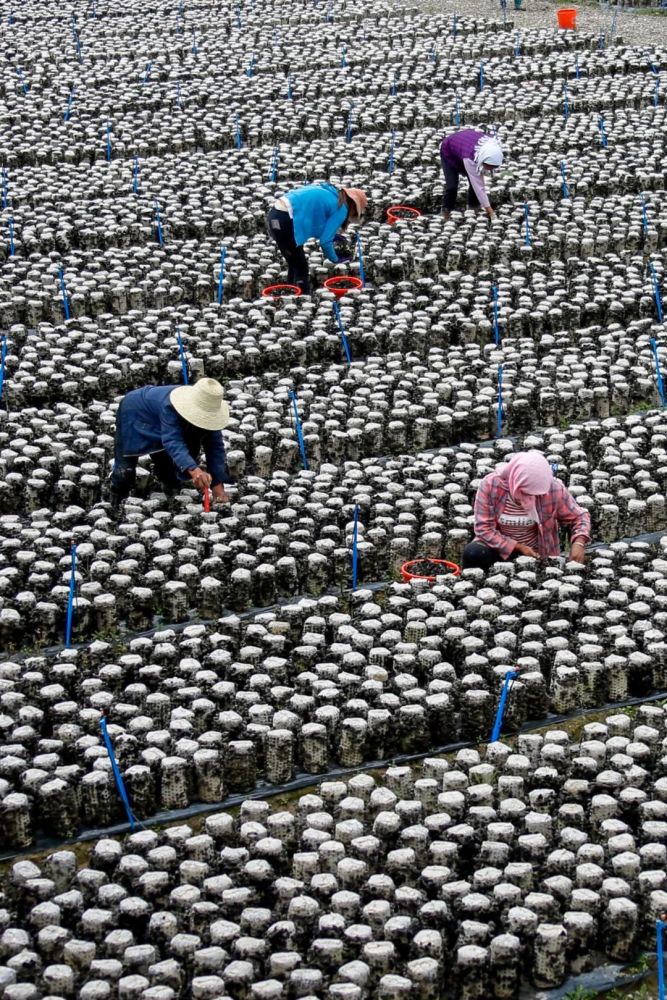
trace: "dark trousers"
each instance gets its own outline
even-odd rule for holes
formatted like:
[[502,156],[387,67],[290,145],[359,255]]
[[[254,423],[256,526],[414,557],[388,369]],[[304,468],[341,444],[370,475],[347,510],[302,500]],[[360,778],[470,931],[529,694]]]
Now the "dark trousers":
[[[445,181],[445,190],[443,196],[443,203],[442,208],[443,212],[450,212],[454,209],[457,197],[459,180],[460,174],[456,168],[443,161],[443,170]],[[480,206],[479,200],[471,183],[469,185],[467,200],[467,204],[469,208],[475,208]]]
[[[120,432],[120,414],[123,403],[121,402],[117,413],[114,455],[114,462],[110,482],[110,496],[112,504],[117,504],[129,496],[136,483],[136,469],[139,456],[134,455],[130,456],[124,455]],[[179,489],[185,481],[175,464],[166,451],[151,453],[153,472],[155,476],[169,492]]]
[[288,212],[273,208],[268,211],[266,219],[267,234],[273,239],[288,265],[287,283],[298,286],[305,295],[309,292],[309,268],[303,246],[296,246],[293,222]]
[[462,559],[462,569],[477,568],[487,571],[498,561],[512,561],[519,553],[515,550],[511,555],[508,560],[503,560],[499,552],[481,542],[473,541],[466,546],[463,552]]

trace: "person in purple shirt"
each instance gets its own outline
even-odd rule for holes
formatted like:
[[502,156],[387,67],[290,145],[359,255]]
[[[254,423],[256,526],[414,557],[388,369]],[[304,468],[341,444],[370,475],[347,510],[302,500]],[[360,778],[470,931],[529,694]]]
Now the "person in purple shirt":
[[[223,485],[233,481],[229,475],[221,431],[229,421],[229,408],[223,397],[223,389],[219,382],[210,378],[204,378],[192,385],[148,386],[130,391],[122,399],[117,412],[114,462],[110,484],[111,510],[117,510],[122,500],[128,497],[135,483],[138,457],[150,454],[156,479],[169,491],[176,490],[189,480],[201,492],[210,487],[215,502],[229,501]],[[199,466],[199,454],[203,449],[207,465],[206,470]]]
[[443,217],[448,220],[455,205],[458,191],[459,177],[465,174],[469,180],[468,207],[477,209],[481,206],[492,219],[494,215],[485,187],[484,175],[498,168],[503,163],[503,152],[498,142],[494,137],[474,129],[463,129],[445,137],[441,143],[440,152],[445,182],[445,189],[443,199]]

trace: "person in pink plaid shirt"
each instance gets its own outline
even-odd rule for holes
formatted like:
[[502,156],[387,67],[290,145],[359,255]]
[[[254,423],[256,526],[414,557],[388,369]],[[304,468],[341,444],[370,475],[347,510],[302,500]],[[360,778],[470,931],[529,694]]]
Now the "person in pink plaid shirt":
[[570,559],[584,563],[586,542],[590,541],[590,515],[578,505],[564,484],[553,476],[551,467],[542,453],[535,451],[517,453],[481,481],[474,504],[474,540],[464,548],[462,567],[489,569],[495,562],[511,560],[520,554],[540,558],[560,555],[559,528],[562,524],[569,530],[571,542]]

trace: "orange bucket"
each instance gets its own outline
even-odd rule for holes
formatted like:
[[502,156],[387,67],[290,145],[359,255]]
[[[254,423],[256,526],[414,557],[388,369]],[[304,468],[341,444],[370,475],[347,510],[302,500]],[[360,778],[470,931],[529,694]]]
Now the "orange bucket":
[[355,276],[336,276],[325,280],[324,284],[325,288],[333,293],[337,298],[341,298],[349,291],[363,288],[363,281]]
[[401,576],[407,583],[411,580],[426,580],[431,583],[435,583],[436,575],[447,575],[445,571],[447,571],[454,576],[459,576],[461,572],[460,567],[456,564],[445,560],[430,558],[420,558],[410,561],[402,565],[401,570]]
[[576,19],[577,9],[573,7],[565,7],[557,10],[557,17],[559,28],[566,30],[576,30]]
[[392,224],[399,220],[406,221],[411,221],[421,216],[421,212],[417,209],[412,207],[401,205],[396,205],[388,208],[387,211],[387,218],[389,223]]
[[263,289],[262,293],[262,297],[275,299],[300,296],[302,292],[301,288],[297,286],[288,284],[274,284]]

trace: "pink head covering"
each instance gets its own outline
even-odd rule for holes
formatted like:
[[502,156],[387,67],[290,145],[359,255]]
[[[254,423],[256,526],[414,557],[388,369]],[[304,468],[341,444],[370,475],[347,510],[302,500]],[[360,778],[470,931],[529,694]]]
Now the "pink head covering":
[[549,463],[541,452],[534,450],[514,454],[508,463],[497,466],[496,472],[506,480],[510,494],[513,500],[534,517],[535,521],[539,523],[534,497],[544,495],[549,491],[553,478],[553,473]]
[[343,192],[354,204],[356,211],[356,218],[359,219],[362,217],[366,210],[368,202],[368,197],[361,189],[351,188],[342,188]]

